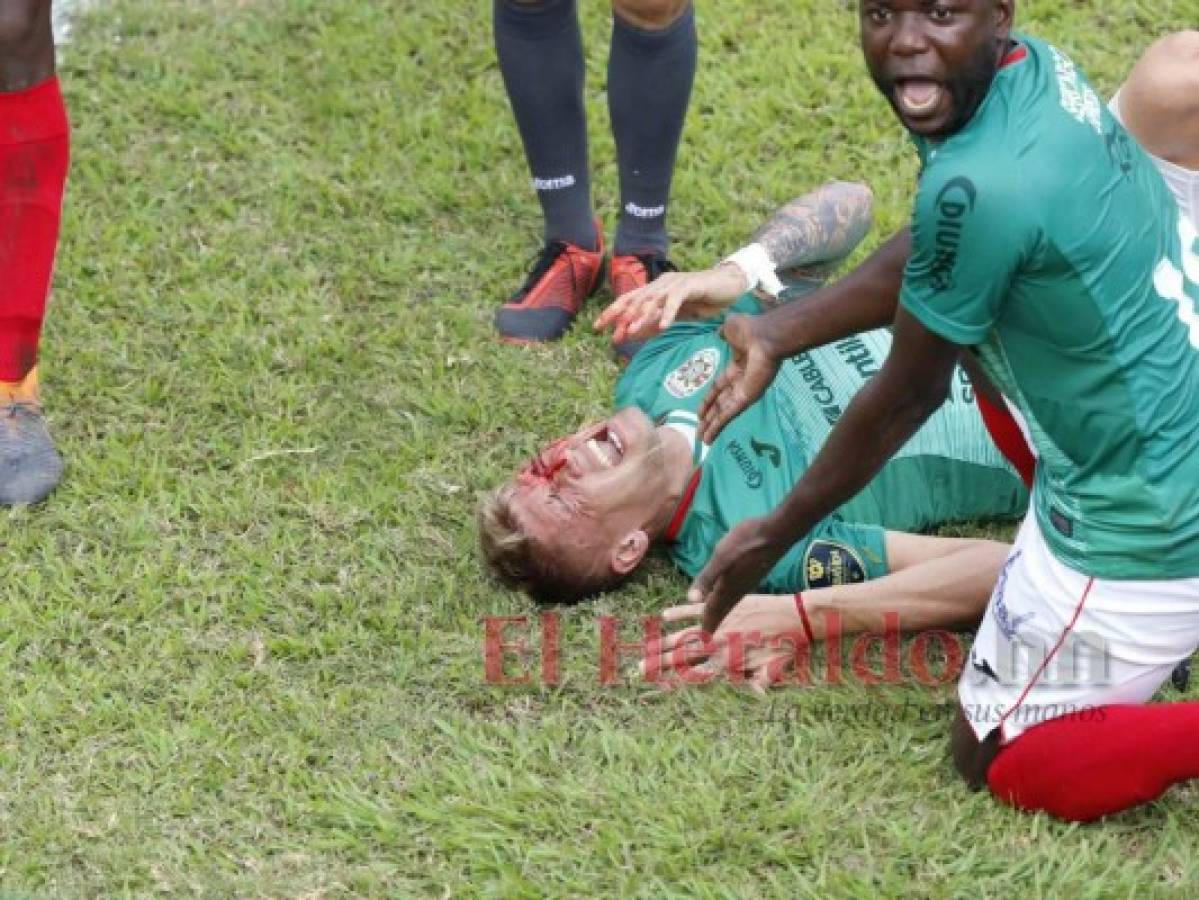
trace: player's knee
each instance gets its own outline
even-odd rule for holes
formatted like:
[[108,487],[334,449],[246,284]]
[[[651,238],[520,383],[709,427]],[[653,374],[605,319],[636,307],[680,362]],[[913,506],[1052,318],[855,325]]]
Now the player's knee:
[[1175,96],[1192,104],[1196,103],[1196,94],[1199,90],[1199,29],[1173,33],[1155,42],[1145,53],[1133,73],[1132,79],[1141,79],[1149,89]]
[[1150,153],[1188,168],[1199,164],[1199,99],[1199,30],[1173,33],[1152,45],[1138,62],[1121,90],[1120,111],[1127,128]]
[[1147,52],[1145,56],[1160,56],[1163,60],[1170,61],[1180,64],[1199,64],[1199,30],[1187,30],[1169,34],[1155,42]]
[[648,30],[659,30],[667,27],[678,19],[691,4],[691,0],[613,0],[613,12],[621,19],[636,27]]

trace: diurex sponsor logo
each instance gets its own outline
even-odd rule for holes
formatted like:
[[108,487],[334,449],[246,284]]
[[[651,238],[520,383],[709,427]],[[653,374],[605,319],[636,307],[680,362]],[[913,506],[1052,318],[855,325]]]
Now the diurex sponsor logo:
[[934,202],[937,213],[935,240],[935,256],[930,275],[931,286],[939,292],[951,289],[954,285],[954,275],[964,226],[967,216],[974,210],[978,192],[972,181],[963,175],[949,180],[938,193]]

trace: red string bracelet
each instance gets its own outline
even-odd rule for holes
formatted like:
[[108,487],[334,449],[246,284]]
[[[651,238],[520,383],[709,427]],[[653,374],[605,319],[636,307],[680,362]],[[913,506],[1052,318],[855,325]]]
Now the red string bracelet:
[[815,640],[811,625],[802,598],[802,593],[797,591],[794,595],[794,600],[797,611],[800,617],[803,628],[809,644],[814,644]]

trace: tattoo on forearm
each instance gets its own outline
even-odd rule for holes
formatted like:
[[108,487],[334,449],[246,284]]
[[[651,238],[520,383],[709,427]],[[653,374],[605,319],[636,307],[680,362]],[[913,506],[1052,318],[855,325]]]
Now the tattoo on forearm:
[[865,235],[871,224],[873,195],[867,186],[858,183],[831,182],[784,205],[754,234],[753,240],[763,245],[778,269],[801,279],[823,280],[840,261],[849,254]]

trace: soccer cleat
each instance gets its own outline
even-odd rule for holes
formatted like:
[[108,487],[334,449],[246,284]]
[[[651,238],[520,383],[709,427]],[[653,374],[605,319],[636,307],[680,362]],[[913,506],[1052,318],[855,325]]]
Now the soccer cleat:
[[[610,272],[610,286],[613,299],[617,299],[624,294],[641,287],[668,271],[677,271],[677,267],[669,259],[654,253],[612,256]],[[614,345],[614,350],[621,363],[627,364],[647,341],[641,340],[625,340]]]
[[515,343],[543,342],[560,339],[570,327],[585,301],[597,288],[603,271],[604,253],[602,229],[596,222],[597,249],[593,251],[559,240],[549,242],[540,253],[523,285],[496,313],[495,326],[504,341]]
[[46,498],[62,479],[63,465],[47,429],[38,394],[37,371],[35,366],[23,381],[14,383],[0,382],[0,505],[35,504]]

